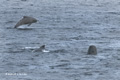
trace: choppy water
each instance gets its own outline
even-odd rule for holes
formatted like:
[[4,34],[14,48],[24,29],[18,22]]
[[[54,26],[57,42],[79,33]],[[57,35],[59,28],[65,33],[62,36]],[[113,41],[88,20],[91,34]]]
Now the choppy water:
[[[0,46],[0,74],[0,80],[108,80],[119,80],[120,70],[120,35],[120,2],[112,0],[78,0],[0,0]],[[18,29],[13,29],[14,25],[25,15],[34,17],[39,20],[37,23],[33,24],[24,30]],[[38,47],[45,44],[47,49],[55,52],[44,53],[40,52],[33,52],[29,50],[25,50],[22,48],[29,47]],[[98,55],[87,55],[87,50],[90,45],[95,45],[98,51]],[[5,75],[5,73],[25,73],[28,75],[23,75],[11,76]]]

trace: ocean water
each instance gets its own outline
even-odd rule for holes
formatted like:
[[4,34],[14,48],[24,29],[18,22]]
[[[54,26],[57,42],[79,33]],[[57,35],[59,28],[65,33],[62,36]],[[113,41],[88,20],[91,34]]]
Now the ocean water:
[[[110,0],[0,0],[0,39],[0,67],[0,80],[108,80],[119,80],[120,78],[120,39],[120,1]],[[24,16],[30,16],[35,18],[39,20],[38,22],[26,27],[25,29],[14,29],[15,24]],[[52,51],[47,53],[39,52],[34,52],[28,49],[23,48],[30,47],[39,47],[43,45],[46,45],[46,49]],[[90,45],[95,45],[97,49],[97,55],[87,55],[87,52]],[[27,75],[19,75],[23,73]],[[13,75],[6,75],[11,74]]]

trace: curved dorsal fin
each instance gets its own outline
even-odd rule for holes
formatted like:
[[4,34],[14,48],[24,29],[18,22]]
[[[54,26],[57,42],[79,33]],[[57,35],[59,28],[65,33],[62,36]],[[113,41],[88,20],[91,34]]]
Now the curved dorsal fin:
[[39,48],[41,49],[45,49],[45,45],[43,45]]

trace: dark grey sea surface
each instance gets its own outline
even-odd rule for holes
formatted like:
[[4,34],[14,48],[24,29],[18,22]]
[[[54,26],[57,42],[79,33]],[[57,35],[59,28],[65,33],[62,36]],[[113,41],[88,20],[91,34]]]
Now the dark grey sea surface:
[[[0,80],[119,80],[120,78],[120,0],[0,0]],[[26,29],[14,29],[15,24],[24,16],[30,16],[38,19],[38,22],[26,27]],[[52,51],[48,53],[38,52],[33,52],[30,50],[23,49],[26,47],[39,47],[46,44],[46,49]],[[97,55],[87,55],[87,52],[90,45],[95,45],[97,48]],[[11,73],[15,75],[7,75]],[[23,73],[27,75],[19,75]]]

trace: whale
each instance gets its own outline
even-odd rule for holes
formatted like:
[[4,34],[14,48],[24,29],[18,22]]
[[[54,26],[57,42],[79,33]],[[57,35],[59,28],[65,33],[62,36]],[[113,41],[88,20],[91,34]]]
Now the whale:
[[32,17],[27,16],[23,16],[23,18],[17,22],[17,23],[14,27],[14,28],[18,28],[19,26],[26,25],[30,26],[32,23],[36,23],[38,20]]

